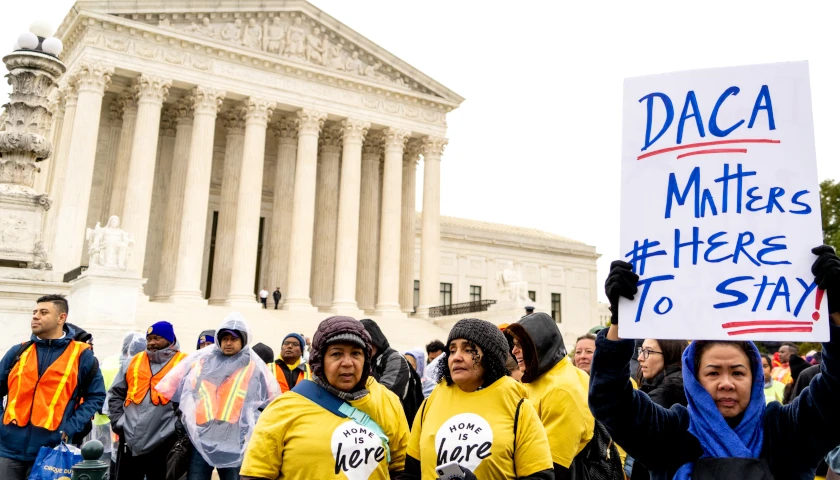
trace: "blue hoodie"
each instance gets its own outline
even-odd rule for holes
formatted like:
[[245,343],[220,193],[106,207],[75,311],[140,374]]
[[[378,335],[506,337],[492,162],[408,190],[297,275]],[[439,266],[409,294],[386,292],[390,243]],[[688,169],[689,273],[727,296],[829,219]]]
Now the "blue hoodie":
[[[62,430],[70,437],[81,431],[94,414],[102,410],[106,394],[102,373],[97,371],[86,393],[82,396],[85,402],[76,408],[70,407],[65,409],[63,419],[57,430],[52,431],[29,424],[23,427],[3,424],[2,417],[5,413],[4,408],[0,405],[0,445],[0,457],[30,462],[35,460],[40,448],[44,446],[53,447],[60,443]],[[65,333],[64,337],[54,340],[41,340],[32,334],[31,339],[37,347],[37,357],[40,377],[54,361],[59,358],[74,336],[75,330],[65,325],[64,329]],[[0,397],[6,397],[8,393],[8,378],[15,357],[21,346],[16,344],[5,355],[0,363]],[[73,405],[78,403],[82,381],[94,366],[95,359],[92,351],[88,348],[79,357],[78,385],[71,399]]]

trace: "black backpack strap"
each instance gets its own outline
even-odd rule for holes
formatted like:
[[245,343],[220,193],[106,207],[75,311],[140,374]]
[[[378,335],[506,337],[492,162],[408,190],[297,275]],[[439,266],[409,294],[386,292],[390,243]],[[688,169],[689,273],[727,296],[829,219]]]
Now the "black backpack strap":
[[34,344],[34,342],[30,340],[21,344],[11,364],[10,368],[15,366],[19,362],[22,355],[28,348]]
[[525,398],[521,398],[518,403],[515,413],[514,422],[514,428],[513,426],[514,431],[513,452],[512,460],[513,462],[513,471],[516,475],[515,457],[516,447],[516,442],[518,430],[518,421],[521,408]]

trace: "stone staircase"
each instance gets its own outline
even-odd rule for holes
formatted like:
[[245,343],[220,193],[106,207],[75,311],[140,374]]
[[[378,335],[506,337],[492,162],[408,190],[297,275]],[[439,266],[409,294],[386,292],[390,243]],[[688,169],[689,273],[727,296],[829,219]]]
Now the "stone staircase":
[[[160,320],[167,320],[173,324],[183,350],[188,352],[194,350],[197,338],[201,331],[208,329],[216,329],[227,314],[234,310],[229,307],[206,305],[173,304],[158,302],[138,301],[136,324],[138,331],[144,331],[152,324]],[[325,312],[292,312],[270,308],[264,311],[256,301],[253,308],[239,309],[250,326],[254,339],[253,343],[261,342],[271,347],[277,355],[285,335],[291,332],[296,332],[312,337],[319,323],[333,314]],[[447,338],[448,328],[442,328],[424,319],[415,318],[381,317],[373,315],[365,315],[378,323],[389,340],[392,347],[402,352],[411,348],[422,347],[432,340],[437,339],[445,342]]]

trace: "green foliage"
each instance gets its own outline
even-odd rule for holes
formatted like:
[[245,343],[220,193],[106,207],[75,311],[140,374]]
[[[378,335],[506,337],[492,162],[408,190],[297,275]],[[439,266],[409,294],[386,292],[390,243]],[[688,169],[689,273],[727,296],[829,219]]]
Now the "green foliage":
[[823,181],[820,185],[820,204],[822,216],[822,226],[824,241],[825,244],[832,245],[836,250],[840,251],[840,182],[836,182],[830,179]]

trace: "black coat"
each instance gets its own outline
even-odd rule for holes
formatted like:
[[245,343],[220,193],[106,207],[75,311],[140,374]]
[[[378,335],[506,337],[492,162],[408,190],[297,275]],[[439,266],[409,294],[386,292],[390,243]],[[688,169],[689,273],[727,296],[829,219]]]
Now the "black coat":
[[[647,395],[633,389],[629,376],[629,363],[634,345],[633,340],[610,341],[606,339],[607,329],[598,334],[591,370],[589,405],[595,418],[604,424],[614,440],[632,456],[650,470],[652,480],[671,480],[678,469],[684,464],[698,460],[702,453],[700,442],[688,431],[690,420],[688,410],[679,404],[667,409],[653,403]],[[838,403],[840,388],[840,327],[830,325],[831,342],[823,344],[823,359],[821,375],[817,375],[795,401],[785,407],[776,402],[767,405],[764,417],[764,440],[761,457],[769,462],[775,480],[813,480],[817,464],[831,450],[840,443],[840,409]]]
[[651,400],[658,405],[668,408],[676,404],[687,406],[687,401],[684,388],[682,374],[682,367],[680,363],[667,366],[652,380],[644,380],[639,387],[643,392],[647,393]]

